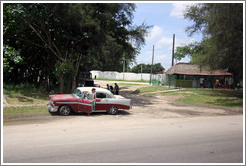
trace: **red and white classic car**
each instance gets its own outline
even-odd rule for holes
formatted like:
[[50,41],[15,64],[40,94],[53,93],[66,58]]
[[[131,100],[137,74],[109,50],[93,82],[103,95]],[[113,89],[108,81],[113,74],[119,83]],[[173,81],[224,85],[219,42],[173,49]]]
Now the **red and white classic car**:
[[[108,90],[103,88],[91,87],[79,87],[71,94],[63,94],[51,95],[49,96],[50,100],[47,105],[48,107],[49,112],[53,115],[58,113],[63,116],[69,115],[72,111],[75,112],[81,112],[85,113],[90,114],[94,112],[107,112],[107,113],[112,115],[117,114],[119,109],[128,110],[132,108],[131,103],[131,99],[127,99],[124,97],[120,95],[114,95]],[[93,110],[92,108],[93,104],[93,100],[88,99],[85,95],[89,92],[91,92],[92,88],[96,89],[95,109]]]

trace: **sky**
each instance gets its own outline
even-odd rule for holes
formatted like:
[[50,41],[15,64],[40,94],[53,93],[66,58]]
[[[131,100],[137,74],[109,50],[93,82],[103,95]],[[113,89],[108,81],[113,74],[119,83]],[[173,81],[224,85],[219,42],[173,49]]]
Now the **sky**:
[[[173,34],[175,34],[175,48],[178,46],[183,46],[192,43],[196,41],[199,42],[202,38],[201,34],[196,34],[193,36],[189,37],[187,32],[185,32],[186,27],[194,24],[190,20],[184,19],[183,15],[183,11],[186,7],[192,4],[184,3],[165,3],[161,2],[155,3],[148,3],[136,3],[136,10],[134,14],[133,24],[140,25],[144,22],[148,25],[152,25],[152,27],[149,31],[149,33],[146,38],[146,43],[142,48],[140,53],[136,59],[137,64],[143,63],[148,64],[152,64],[152,56],[153,44],[154,46],[154,63],[161,63],[163,67],[164,67],[166,71],[171,67],[172,59]],[[178,62],[174,61],[174,63],[183,62],[189,62],[190,60],[189,58],[185,58]]]

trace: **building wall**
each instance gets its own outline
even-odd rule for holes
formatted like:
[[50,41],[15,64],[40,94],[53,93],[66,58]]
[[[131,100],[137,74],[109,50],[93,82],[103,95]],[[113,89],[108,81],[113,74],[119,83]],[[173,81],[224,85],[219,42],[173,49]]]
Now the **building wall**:
[[96,78],[114,79],[125,80],[136,80],[134,81],[140,80],[149,81],[150,77],[150,74],[148,73],[141,73],[143,74],[139,73],[138,74],[136,73],[132,73],[128,72],[122,73],[114,71],[103,71],[94,70],[90,71],[92,74],[92,78],[95,78],[96,75]]

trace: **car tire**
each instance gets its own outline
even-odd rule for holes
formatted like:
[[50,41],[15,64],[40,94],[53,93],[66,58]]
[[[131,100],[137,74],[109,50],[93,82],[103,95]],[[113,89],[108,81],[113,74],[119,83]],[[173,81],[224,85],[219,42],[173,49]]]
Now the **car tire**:
[[70,106],[66,105],[62,106],[59,108],[59,114],[62,116],[66,116],[70,114],[71,113],[71,109]]
[[58,114],[58,112],[53,112],[49,111],[50,115],[55,116],[59,115]]
[[108,114],[112,115],[116,115],[118,112],[118,108],[114,106],[112,107],[110,107],[107,111]]

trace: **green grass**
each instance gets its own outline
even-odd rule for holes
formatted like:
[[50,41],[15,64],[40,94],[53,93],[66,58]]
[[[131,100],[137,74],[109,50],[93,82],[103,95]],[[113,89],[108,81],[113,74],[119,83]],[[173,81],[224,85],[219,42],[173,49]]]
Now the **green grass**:
[[[4,84],[3,87],[3,93],[9,95],[10,98],[15,98],[15,97],[20,99],[21,97],[19,96],[22,96],[24,100],[22,101],[28,101],[28,97],[29,98],[31,98],[43,100],[47,100],[49,94],[45,92],[44,88],[40,87],[37,88],[36,86],[29,84],[20,84],[16,85],[10,84]],[[27,100],[25,100],[26,98]]]
[[49,113],[47,109],[46,105],[42,106],[32,106],[16,107],[4,107],[3,110],[3,119],[18,118],[27,117],[31,117],[40,116],[49,115]]
[[149,86],[147,87],[143,87],[139,88],[133,92],[131,93],[135,94],[139,94],[149,92],[161,91],[166,90],[171,90],[169,88],[160,86]]
[[49,99],[48,95],[44,95],[41,99],[40,96],[34,95],[34,96],[33,98],[31,94],[30,96],[28,95],[21,95],[21,94],[19,95],[15,94],[14,96],[13,94],[11,95],[7,98],[7,103],[11,105],[23,105],[38,104],[47,103]]
[[243,108],[243,92],[241,91],[229,90],[225,90],[201,89],[188,89],[186,90],[178,91],[174,92],[151,94],[151,96],[161,95],[166,96],[175,95],[179,95],[184,96],[174,101],[176,102],[188,104],[197,105],[207,106],[216,107],[224,107],[235,108],[239,107]]
[[222,107],[243,107],[243,93],[238,91],[230,90],[194,90],[190,92],[194,92],[196,94],[190,94],[183,98],[176,100],[179,102],[190,104],[195,103],[201,105],[209,106]]
[[94,79],[93,77],[93,80],[99,80],[112,81],[117,81],[130,82],[138,82],[145,83],[149,83],[149,81],[139,80],[128,80],[116,79],[112,79],[98,78]]
[[144,87],[149,85],[134,84],[128,83],[118,83],[119,87],[122,88],[120,87],[125,87],[138,86],[143,86]]
[[49,99],[49,94],[46,93],[43,88],[38,88],[33,85],[28,84],[10,85],[4,84],[3,89],[3,93],[7,95],[8,95],[7,101],[8,105],[7,107],[3,107],[3,118],[5,119],[23,117],[30,117],[43,115],[47,115],[49,114],[46,105]]

